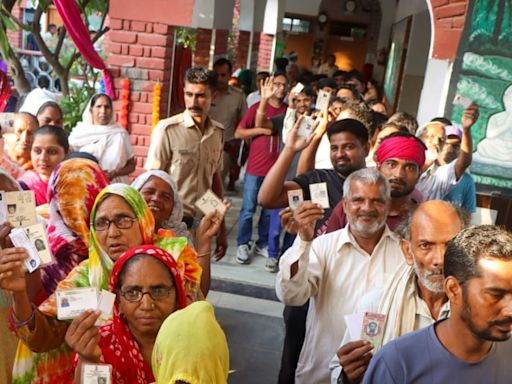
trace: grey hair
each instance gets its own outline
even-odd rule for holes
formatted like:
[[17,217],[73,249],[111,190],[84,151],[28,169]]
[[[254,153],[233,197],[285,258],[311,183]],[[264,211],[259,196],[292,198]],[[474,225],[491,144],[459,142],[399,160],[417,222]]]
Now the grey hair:
[[[414,215],[420,205],[416,205],[410,208],[406,216],[402,222],[398,226],[395,231],[402,239],[409,241],[411,240],[411,228]],[[449,209],[453,209],[462,223],[464,228],[468,226],[470,221],[471,215],[464,209],[460,206],[451,202],[445,201],[439,201],[446,206],[447,210]]]
[[364,168],[351,173],[347,178],[344,183],[343,188],[343,198],[347,199],[351,197],[351,192],[352,182],[357,181],[367,184],[380,185],[381,189],[381,195],[387,199],[385,200],[390,200],[390,186],[387,180],[380,172],[373,168]]

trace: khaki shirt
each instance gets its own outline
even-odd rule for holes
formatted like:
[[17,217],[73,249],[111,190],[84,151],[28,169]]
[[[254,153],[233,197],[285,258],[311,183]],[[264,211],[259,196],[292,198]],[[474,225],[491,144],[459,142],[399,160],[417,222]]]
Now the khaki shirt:
[[188,112],[186,111],[182,113],[160,121],[153,131],[145,169],[150,170],[156,169],[167,171],[176,182],[183,202],[185,216],[196,217],[201,217],[202,213],[196,209],[195,203],[212,185],[214,173],[222,170],[223,141],[224,131],[221,124],[209,118],[207,119],[205,131],[203,135]]
[[229,86],[226,92],[218,95],[212,102],[209,113],[209,116],[216,121],[220,122],[224,127],[224,139],[226,142],[234,139],[234,131],[241,120],[247,109],[247,104],[245,96],[242,90]]

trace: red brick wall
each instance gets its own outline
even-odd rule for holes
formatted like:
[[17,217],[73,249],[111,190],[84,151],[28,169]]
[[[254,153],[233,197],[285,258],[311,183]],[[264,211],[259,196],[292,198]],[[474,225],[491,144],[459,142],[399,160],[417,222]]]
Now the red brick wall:
[[434,28],[435,26],[433,52],[432,57],[437,59],[448,60],[454,60],[456,55],[460,40],[464,27],[468,9],[468,0],[430,0],[433,12]]
[[227,55],[228,51],[228,43],[229,31],[227,30],[219,30],[219,29],[215,31],[215,48],[214,55],[217,56],[222,56]]
[[[169,95],[170,75],[173,40],[173,29],[169,25],[111,18],[110,23],[111,30],[107,35],[108,65],[111,69],[117,96],[121,88],[124,77],[130,79],[131,85],[128,125],[132,144],[137,160],[137,169],[134,174],[135,176],[143,172],[142,168],[146,159],[150,140],[153,103],[153,88],[158,80],[162,86],[160,109],[160,119],[165,117]],[[114,106],[117,112],[120,108],[120,101],[116,100]]]
[[209,61],[211,40],[212,36],[212,31],[208,29],[201,29],[201,28],[197,30],[197,35],[196,44],[193,56],[193,61],[194,65],[199,66],[208,67]]
[[259,41],[259,48],[254,52],[258,52],[258,59],[257,66],[258,70],[262,70],[267,71],[271,68],[271,62],[272,50],[274,42],[274,36],[261,33]]
[[[8,39],[12,46],[18,48],[22,48],[22,38],[23,34],[21,28],[19,28],[16,32],[9,30],[7,30],[7,35]],[[17,1],[13,8],[12,13],[14,16],[20,20],[23,20],[23,11],[19,6]]]
[[234,66],[234,68],[246,68],[247,63],[247,59],[249,51],[250,36],[250,32],[246,31],[240,31],[238,41]]

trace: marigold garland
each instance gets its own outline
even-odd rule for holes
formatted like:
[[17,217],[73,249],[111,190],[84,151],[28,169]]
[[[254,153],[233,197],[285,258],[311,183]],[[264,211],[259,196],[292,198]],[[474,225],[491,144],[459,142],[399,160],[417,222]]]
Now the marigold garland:
[[161,89],[161,85],[158,81],[154,86],[153,91],[153,99],[152,120],[152,129],[156,126],[160,119],[160,111]]
[[122,127],[126,129],[128,128],[128,108],[129,104],[130,86],[130,80],[128,79],[124,79],[122,84],[121,95],[120,93],[121,106],[120,113],[119,122]]

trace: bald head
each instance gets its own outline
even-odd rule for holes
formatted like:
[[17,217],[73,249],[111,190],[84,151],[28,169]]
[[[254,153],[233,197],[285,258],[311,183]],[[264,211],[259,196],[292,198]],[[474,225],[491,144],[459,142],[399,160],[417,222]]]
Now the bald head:
[[35,132],[39,127],[38,119],[30,113],[22,112],[15,115],[13,126],[16,138],[15,145],[15,154],[16,160],[19,165],[23,165],[30,160],[30,153],[33,140],[33,136]]
[[462,211],[447,202],[438,200],[432,200],[420,204],[409,219],[406,232],[401,244],[407,263],[414,267],[418,280],[419,285],[432,292],[443,292],[443,284],[444,278],[443,274],[444,260],[444,255],[448,241],[457,235],[464,227],[465,219]]

